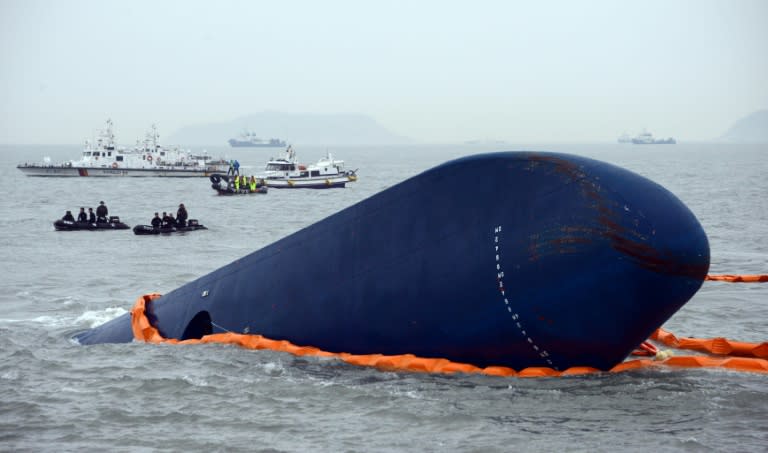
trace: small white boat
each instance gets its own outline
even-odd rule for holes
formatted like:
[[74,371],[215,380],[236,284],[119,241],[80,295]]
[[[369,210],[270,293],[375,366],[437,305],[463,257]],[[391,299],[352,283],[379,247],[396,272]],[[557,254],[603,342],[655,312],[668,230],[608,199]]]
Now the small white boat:
[[199,177],[227,171],[228,163],[223,159],[214,160],[206,154],[194,156],[190,151],[177,148],[165,148],[158,143],[159,135],[154,124],[143,142],[130,149],[126,149],[116,146],[112,120],[108,120],[105,128],[93,142],[87,140],[80,159],[54,164],[46,157],[42,163],[26,163],[17,165],[18,169],[28,176],[94,176],[98,177],[117,176],[144,177]]
[[284,156],[279,158],[270,158],[261,177],[265,180],[268,187],[277,188],[343,188],[349,182],[357,181],[356,170],[344,170],[344,161],[334,159],[330,152],[313,164],[305,165],[299,163],[296,158],[295,152],[290,145],[285,151]]

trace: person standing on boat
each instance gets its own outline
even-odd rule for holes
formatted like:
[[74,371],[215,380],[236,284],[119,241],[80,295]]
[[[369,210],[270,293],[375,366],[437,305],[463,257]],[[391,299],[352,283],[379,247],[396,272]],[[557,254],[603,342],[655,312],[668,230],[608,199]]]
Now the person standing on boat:
[[254,176],[252,175],[250,178],[249,182],[249,186],[250,192],[256,192],[257,186],[256,180]]
[[179,226],[186,226],[186,222],[188,217],[188,214],[183,203],[181,203],[177,211],[176,222]]
[[96,216],[94,212],[92,207],[89,207],[88,210],[88,222],[91,223],[96,223]]
[[233,174],[235,175],[239,175],[239,169],[240,165],[238,160],[235,159],[234,162],[234,169]]
[[85,212],[84,207],[81,207],[78,215],[77,220],[79,222],[87,222],[87,216]]
[[229,162],[229,166],[227,174],[228,176],[230,175],[234,175],[234,160],[231,159]]
[[96,210],[97,222],[100,223],[105,223],[107,222],[108,210],[107,206],[105,205],[104,201],[100,201],[100,203]]
[[75,220],[71,212],[72,211],[67,210],[65,214],[62,218],[63,221],[67,221],[74,222]]
[[162,223],[162,219],[159,217],[158,212],[155,212],[153,217],[151,221],[151,224],[154,229],[156,229],[160,228]]
[[234,188],[235,193],[239,193],[240,189],[240,179],[238,176],[234,176]]

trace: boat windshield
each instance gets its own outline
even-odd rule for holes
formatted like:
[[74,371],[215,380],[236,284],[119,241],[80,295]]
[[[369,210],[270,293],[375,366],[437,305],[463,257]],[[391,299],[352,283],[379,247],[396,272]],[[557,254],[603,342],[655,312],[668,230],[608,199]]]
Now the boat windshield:
[[294,164],[284,163],[268,163],[266,167],[267,172],[268,171],[290,171],[295,170],[295,168]]

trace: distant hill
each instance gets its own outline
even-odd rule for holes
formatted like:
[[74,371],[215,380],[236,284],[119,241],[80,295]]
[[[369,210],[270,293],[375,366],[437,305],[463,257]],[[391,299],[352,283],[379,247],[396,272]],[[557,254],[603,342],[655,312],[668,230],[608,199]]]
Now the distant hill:
[[228,122],[194,125],[185,127],[171,134],[165,141],[186,146],[191,145],[226,145],[229,138],[238,138],[244,130],[252,131],[258,137],[264,139],[276,138],[284,140],[290,144],[333,145],[353,145],[364,144],[375,145],[412,143],[410,139],[394,134],[380,125],[371,117],[360,114],[310,114],[271,112],[262,112],[241,117]]
[[744,143],[768,143],[768,110],[759,110],[737,121],[720,139],[726,141]]

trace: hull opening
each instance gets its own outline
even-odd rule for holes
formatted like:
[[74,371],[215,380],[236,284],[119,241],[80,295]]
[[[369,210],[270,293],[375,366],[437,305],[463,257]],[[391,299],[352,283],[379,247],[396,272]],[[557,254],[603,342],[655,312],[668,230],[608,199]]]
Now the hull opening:
[[200,311],[190,321],[183,333],[181,340],[196,339],[200,339],[205,336],[213,333],[213,327],[210,314],[206,311]]

